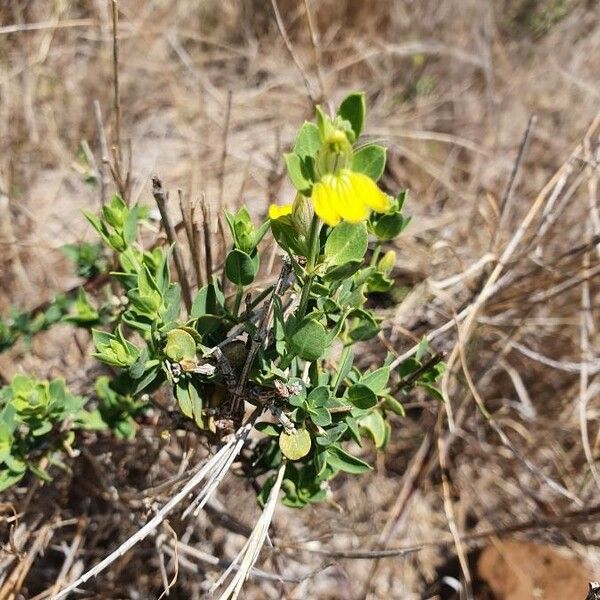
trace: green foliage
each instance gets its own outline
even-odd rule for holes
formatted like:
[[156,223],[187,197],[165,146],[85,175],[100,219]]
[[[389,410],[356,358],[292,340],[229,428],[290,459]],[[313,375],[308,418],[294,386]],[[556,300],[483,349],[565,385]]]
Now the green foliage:
[[281,451],[284,456],[291,460],[298,460],[306,456],[309,452],[311,448],[311,438],[309,432],[305,429],[299,429],[290,433],[283,431],[279,437],[279,446]]
[[57,453],[61,451],[69,453],[75,439],[75,431],[79,429],[103,429],[106,425],[97,410],[90,411],[85,408],[86,399],[70,394],[66,388],[64,380],[58,379],[51,381],[37,381],[18,374],[9,385],[0,389],[0,491],[17,482],[30,472],[45,480],[49,480],[50,476],[45,466],[49,464],[58,464]]
[[372,233],[376,235],[379,240],[383,242],[392,240],[398,236],[409,224],[411,218],[402,216],[402,211],[406,197],[406,190],[399,193],[392,203],[389,210],[385,213],[372,213],[369,220],[369,227]]
[[[52,453],[61,449],[74,428],[108,427],[119,437],[129,439],[135,435],[136,419],[146,408],[146,396],[162,386],[171,388],[172,407],[189,426],[218,437],[222,423],[243,421],[244,399],[259,408],[258,434],[244,452],[247,475],[263,483],[258,499],[264,502],[274,481],[274,474],[285,459],[284,504],[297,508],[326,499],[329,481],[340,473],[361,474],[371,469],[360,448],[383,450],[391,437],[394,417],[404,415],[399,396],[417,385],[439,398],[435,383],[441,372],[439,361],[429,368],[427,347],[392,372],[391,359],[366,371],[354,364],[355,345],[378,336],[381,325],[373,295],[393,288],[396,254],[389,243],[410,223],[403,211],[405,192],[391,198],[386,213],[373,213],[360,222],[343,221],[331,228],[314,215],[311,191],[321,177],[341,167],[377,181],[385,171],[386,149],[376,144],[356,145],[365,123],[365,94],[352,94],[343,101],[337,114],[330,117],[317,107],[316,122],[302,124],[291,152],[284,157],[290,179],[297,191],[292,205],[256,224],[245,207],[225,215],[232,242],[222,258],[222,272],[210,274],[210,282],[195,293],[189,314],[182,310],[179,285],[171,280],[171,249],[158,246],[147,250],[140,244],[146,211],[115,196],[98,215],[85,214],[106,248],[85,244],[67,249],[82,277],[106,273],[105,253],[119,269],[109,274],[110,284],[105,300],[81,290],[55,314],[44,315],[45,321],[66,322],[92,329],[96,358],[110,368],[111,376],[103,376],[96,382],[95,410],[85,409],[85,400],[68,394],[63,384],[16,381],[3,391],[0,450],[5,488],[29,470],[39,469],[38,439],[50,435]],[[260,243],[269,229],[285,258],[279,279],[264,284],[259,280]],[[15,332],[14,322],[0,321],[0,344],[12,343]],[[385,211],[386,196],[377,188],[378,197]],[[356,177],[367,188],[373,182]]]
[[36,310],[30,312],[13,309],[8,317],[4,317],[0,314],[0,352],[7,350],[15,344],[19,339],[24,338],[28,344],[32,337],[39,332],[47,330],[54,325],[60,322],[68,314],[73,303],[73,299],[68,298],[63,295],[57,295],[52,301],[45,306]]
[[328,341],[327,334],[323,325],[313,318],[305,318],[298,326],[293,329],[288,339],[288,345],[290,350],[297,356],[302,359],[309,361],[316,361],[323,355],[328,345]]
[[235,215],[228,212],[225,213],[226,219],[230,229],[234,243],[235,248],[252,256],[260,242],[267,232],[270,224],[266,221],[257,228],[253,225],[250,215],[246,207],[242,206]]
[[357,139],[362,131],[365,118],[366,108],[365,96],[364,93],[354,93],[345,98],[340,105],[338,112],[338,116],[349,122],[355,139]]
[[352,170],[365,174],[375,181],[379,180],[383,174],[386,162],[386,149],[380,145],[370,144],[359,149],[353,154],[352,165]]
[[106,376],[101,376],[96,380],[95,389],[98,400],[98,411],[103,421],[106,425],[117,437],[129,440],[134,439],[137,429],[137,425],[135,418],[145,412],[148,406],[146,402],[135,398],[129,394],[121,394],[112,387],[110,379]]
[[241,250],[234,248],[227,256],[225,264],[225,271],[228,278],[231,282],[237,285],[242,286],[248,285],[253,282],[258,270],[258,254],[255,261],[247,254]]
[[76,274],[88,280],[106,271],[107,263],[101,243],[93,243],[81,242],[77,244],[68,244],[62,247],[64,254],[70,258],[74,263],[76,267]]
[[324,250],[325,260],[329,266],[340,266],[352,261],[361,261],[367,251],[368,241],[367,229],[364,223],[355,224],[344,221],[332,230],[326,241]]

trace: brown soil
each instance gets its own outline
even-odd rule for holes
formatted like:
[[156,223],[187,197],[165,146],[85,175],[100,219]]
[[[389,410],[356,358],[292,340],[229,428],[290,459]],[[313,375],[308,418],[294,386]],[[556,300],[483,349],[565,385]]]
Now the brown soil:
[[582,599],[586,597],[588,581],[594,577],[580,560],[568,556],[551,546],[512,540],[500,540],[485,548],[478,561],[478,575],[489,587],[497,600],[530,600],[536,598],[547,600],[557,600]]

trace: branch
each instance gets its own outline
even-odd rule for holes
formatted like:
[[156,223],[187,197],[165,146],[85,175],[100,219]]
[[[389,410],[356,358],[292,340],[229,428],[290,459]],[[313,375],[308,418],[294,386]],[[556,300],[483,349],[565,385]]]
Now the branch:
[[189,284],[182,259],[177,244],[177,239],[175,230],[169,218],[166,203],[168,197],[163,190],[161,181],[155,174],[152,178],[153,193],[169,243],[173,249],[173,258],[174,262],[182,289],[182,295],[186,309],[189,315],[192,304],[191,294]]

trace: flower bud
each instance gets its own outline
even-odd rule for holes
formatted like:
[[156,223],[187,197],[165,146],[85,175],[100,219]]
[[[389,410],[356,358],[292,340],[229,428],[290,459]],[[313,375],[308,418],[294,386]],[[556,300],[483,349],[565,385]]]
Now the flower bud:
[[396,262],[396,252],[393,250],[389,250],[379,261],[377,267],[379,272],[385,275],[389,275],[392,271],[395,266]]
[[308,200],[310,199],[299,193],[296,196],[292,206],[292,218],[298,232],[308,238],[310,230],[313,213],[312,203]]
[[332,128],[327,134],[318,153],[316,166],[318,175],[322,176],[326,174],[336,174],[350,165],[352,157],[352,147],[347,135],[342,129]]

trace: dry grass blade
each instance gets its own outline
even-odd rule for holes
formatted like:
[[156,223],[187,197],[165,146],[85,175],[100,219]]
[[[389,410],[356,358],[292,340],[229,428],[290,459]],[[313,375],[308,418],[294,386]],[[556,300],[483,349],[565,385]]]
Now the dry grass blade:
[[203,481],[208,478],[207,487],[211,486],[215,472],[220,473],[217,469],[223,460],[227,460],[234,450],[239,450],[239,439],[245,439],[253,425],[253,421],[242,427],[233,438],[205,463],[202,467],[183,487],[180,491],[176,494],[157,512],[155,516],[133,535],[124,542],[114,551],[99,563],[53,597],[54,600],[59,600],[67,595],[93,577],[95,577],[102,572],[114,562],[157,528],[164,519]]
[[219,600],[235,600],[239,595],[244,584],[257,560],[266,539],[285,472],[286,461],[280,467],[262,514],[243,548],[230,566],[212,588],[213,592],[222,585],[235,565],[239,564],[239,568],[224,592],[219,596]]

